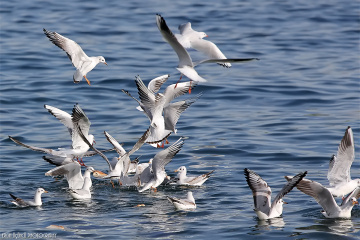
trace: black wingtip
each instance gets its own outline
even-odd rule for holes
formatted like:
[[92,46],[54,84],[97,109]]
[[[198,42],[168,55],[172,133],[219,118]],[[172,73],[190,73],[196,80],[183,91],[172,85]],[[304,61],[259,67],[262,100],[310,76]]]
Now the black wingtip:
[[8,194],[15,200],[18,198],[16,197],[10,193]]

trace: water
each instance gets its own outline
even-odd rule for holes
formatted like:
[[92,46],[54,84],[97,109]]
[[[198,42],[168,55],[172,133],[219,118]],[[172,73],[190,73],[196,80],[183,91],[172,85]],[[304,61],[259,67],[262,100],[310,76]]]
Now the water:
[[[251,239],[256,238],[277,239],[281,238],[302,239],[306,238],[355,239],[359,237],[360,221],[360,208],[356,205],[349,220],[327,220],[320,213],[321,207],[311,198],[295,189],[284,198],[289,204],[285,206],[283,217],[269,221],[258,221],[253,210],[252,194],[245,181],[242,169],[249,168],[259,173],[271,186],[275,195],[285,182],[284,176],[308,170],[308,178],[327,184],[326,176],[330,157],[335,152],[347,126],[352,126],[356,140],[356,157],[352,167],[352,177],[360,177],[359,146],[360,127],[359,102],[359,6],[357,1],[333,1],[209,1],[198,3],[191,1],[103,1],[95,3],[88,1],[16,1],[1,1],[0,42],[1,60],[1,160],[0,185],[1,234],[25,233],[54,234],[59,238],[113,239],[118,238],[131,239],[138,238],[191,239],[219,238]],[[183,196],[189,189],[163,187],[156,193],[139,194],[135,189],[114,189],[100,181],[94,180],[93,199],[87,203],[72,200],[66,190],[67,182],[43,176],[52,166],[41,159],[42,154],[17,146],[6,137],[11,135],[28,144],[48,148],[67,147],[70,140],[65,128],[42,107],[45,103],[70,112],[76,102],[82,106],[92,122],[91,131],[95,136],[98,149],[111,147],[102,134],[105,129],[129,150],[148,125],[148,119],[135,109],[136,103],[120,91],[125,88],[136,96],[134,76],[139,74],[145,82],[162,74],[171,74],[168,84],[178,81],[177,57],[169,45],[163,41],[155,23],[155,13],[161,13],[175,33],[179,24],[191,21],[194,29],[206,32],[228,57],[259,57],[260,61],[234,65],[230,70],[210,64],[198,66],[197,72],[209,81],[193,90],[194,95],[202,91],[204,95],[182,115],[177,125],[178,135],[188,137],[182,150],[166,168],[169,174],[183,164],[193,176],[215,169],[214,174],[203,187],[192,189],[198,206],[195,212],[176,212],[164,195]],[[99,65],[87,75],[93,86],[88,86],[84,80],[78,86],[71,81],[74,70],[64,52],[49,42],[42,32],[42,28],[58,32],[78,42],[90,56],[103,55],[110,66]],[[12,205],[8,193],[13,193],[24,198],[31,198],[35,189],[40,186],[51,192],[43,195],[44,205],[40,208],[19,209]],[[143,162],[154,156],[158,150],[145,145],[137,153]],[[97,169],[106,170],[107,166],[101,157],[86,158],[86,163]],[[64,226],[66,230],[53,230],[45,228],[52,224]],[[194,60],[202,56],[191,50]],[[170,136],[169,141],[174,142],[179,136]],[[143,203],[145,207],[133,207]],[[109,153],[110,158],[117,154]]]

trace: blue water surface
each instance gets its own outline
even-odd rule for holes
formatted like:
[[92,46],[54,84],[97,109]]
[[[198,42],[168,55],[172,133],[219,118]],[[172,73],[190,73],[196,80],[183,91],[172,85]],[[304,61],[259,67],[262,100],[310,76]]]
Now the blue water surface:
[[[245,180],[242,169],[249,168],[260,174],[272,188],[273,194],[277,193],[285,182],[284,176],[308,170],[308,178],[327,185],[326,177],[330,158],[336,151],[347,126],[353,127],[356,145],[356,156],[351,170],[352,178],[360,176],[359,138],[360,133],[359,36],[359,2],[350,0],[340,1],[222,1],[218,0],[200,1],[87,1],[1,0],[0,5],[0,104],[1,144],[0,187],[1,237],[12,238],[18,233],[36,234],[40,238],[47,234],[62,239],[144,239],[149,238],[172,239],[358,239],[360,227],[360,206],[354,206],[351,220],[325,219],[320,212],[321,208],[314,199],[295,189],[286,196],[283,217],[267,221],[259,221],[254,213],[252,193]],[[137,103],[120,91],[125,89],[137,96],[134,79],[137,74],[147,83],[151,79],[164,74],[171,75],[166,85],[175,83],[181,74],[175,69],[179,60],[172,48],[162,39],[155,22],[156,13],[161,14],[176,34],[178,25],[190,21],[195,30],[207,32],[209,40],[217,44],[227,57],[257,57],[261,60],[234,65],[229,70],[215,64],[202,64],[195,69],[209,82],[199,84],[193,91],[192,95],[203,92],[202,97],[183,113],[177,125],[178,133],[168,139],[172,143],[182,136],[188,137],[182,150],[166,167],[168,174],[174,176],[173,171],[184,164],[191,176],[215,170],[214,174],[202,187],[192,188],[198,209],[190,212],[177,212],[167,200],[166,195],[181,197],[190,189],[182,187],[159,187],[158,192],[139,193],[133,188],[115,187],[93,178],[93,198],[87,202],[73,201],[67,191],[67,181],[43,176],[53,166],[42,160],[43,154],[16,145],[7,138],[9,134],[30,145],[54,149],[71,145],[65,127],[42,107],[47,104],[71,113],[73,105],[78,102],[91,120],[91,133],[95,135],[98,149],[111,147],[103,135],[103,130],[108,132],[129,150],[149,125],[148,119],[135,109]],[[78,84],[73,84],[72,77],[75,70],[64,52],[51,43],[43,33],[43,28],[57,32],[78,42],[89,56],[104,55],[109,66],[100,64],[87,75],[92,84],[88,86],[84,80]],[[24,198],[31,198],[37,187],[44,187],[49,193],[43,195],[43,207],[19,209],[10,202],[9,192]],[[145,163],[160,150],[145,145],[134,155],[141,156],[140,161]],[[107,165],[100,155],[84,159],[86,164],[103,171],[107,170]],[[189,50],[194,60],[203,59],[202,54]],[[64,230],[47,229],[50,224],[63,226]],[[117,155],[113,152],[106,155],[111,158]],[[146,207],[134,207],[143,203]]]

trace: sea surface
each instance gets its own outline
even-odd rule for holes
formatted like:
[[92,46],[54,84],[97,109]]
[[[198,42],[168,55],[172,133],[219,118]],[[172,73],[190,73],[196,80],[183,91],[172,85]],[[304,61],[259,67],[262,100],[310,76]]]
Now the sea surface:
[[[21,238],[96,239],[338,239],[360,239],[360,206],[354,206],[351,219],[325,219],[321,213],[321,208],[314,199],[295,189],[284,197],[285,202],[283,216],[269,221],[259,221],[254,211],[252,193],[247,184],[243,172],[245,167],[254,170],[267,181],[275,195],[285,183],[284,177],[308,170],[308,178],[327,185],[327,174],[330,157],[335,153],[347,127],[351,126],[354,132],[356,157],[351,170],[352,178],[360,177],[360,125],[359,2],[351,0],[289,1],[228,0],[184,1],[88,1],[0,0],[0,182],[0,238]],[[202,97],[183,113],[177,125],[178,133],[169,137],[171,144],[182,136],[187,137],[184,147],[166,167],[169,176],[175,176],[174,170],[183,165],[187,167],[189,175],[197,175],[215,170],[211,178],[200,188],[159,187],[157,192],[138,193],[135,188],[127,188],[94,179],[91,201],[75,201],[68,195],[66,179],[46,177],[44,173],[54,167],[42,159],[43,153],[33,151],[17,145],[8,139],[10,135],[30,145],[55,149],[69,146],[71,142],[65,127],[45,110],[43,104],[54,106],[70,113],[75,103],[79,103],[92,123],[90,132],[95,135],[97,149],[111,148],[102,131],[107,131],[129,150],[150,124],[148,119],[136,109],[137,104],[120,90],[125,89],[137,97],[135,76],[139,74],[145,83],[160,75],[171,74],[165,86],[176,82],[181,75],[176,69],[178,58],[170,45],[163,40],[154,20],[157,12],[164,17],[170,29],[176,34],[178,25],[191,21],[194,30],[206,32],[209,40],[214,42],[228,58],[242,58],[257,57],[259,61],[235,64],[229,69],[213,64],[202,64],[195,69],[209,82],[199,84],[191,93],[180,98],[185,99],[203,91]],[[72,78],[75,69],[63,51],[51,43],[43,33],[43,28],[57,32],[77,42],[89,56],[103,55],[109,65],[100,64],[87,75],[92,85],[87,85],[86,80],[74,85]],[[47,189],[49,194],[43,194],[43,206],[36,208],[19,208],[11,203],[9,193],[25,199],[32,198],[37,187]],[[183,197],[190,190],[194,193],[198,209],[188,212],[176,211],[165,196]],[[133,157],[140,156],[140,162],[146,162],[161,150],[145,144]],[[85,164],[106,172],[107,164],[99,155],[83,159]],[[193,60],[202,60],[204,56],[190,49]],[[48,229],[49,225],[60,225],[65,229]],[[116,151],[105,154],[110,158],[116,157]],[[145,207],[134,207],[142,203]]]

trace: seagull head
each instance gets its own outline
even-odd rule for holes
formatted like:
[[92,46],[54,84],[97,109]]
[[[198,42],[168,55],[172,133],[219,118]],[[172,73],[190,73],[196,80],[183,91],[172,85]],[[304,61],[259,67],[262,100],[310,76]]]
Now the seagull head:
[[209,37],[208,36],[205,32],[198,32],[199,38],[202,39],[205,37]]
[[88,167],[87,166],[86,171],[92,172],[92,173],[96,170],[94,168],[90,166],[91,167]]
[[48,191],[46,191],[46,190],[42,188],[38,188],[37,191],[37,193],[41,194],[44,193],[48,193]]
[[181,173],[182,172],[186,172],[186,167],[184,166],[179,167],[177,170],[173,171],[175,172],[180,172]]
[[104,57],[103,56],[99,56],[98,59],[100,63],[105,63],[103,64],[108,65],[106,62]]
[[355,199],[357,198],[353,197],[351,198],[352,202],[352,205],[355,205],[360,203]]

